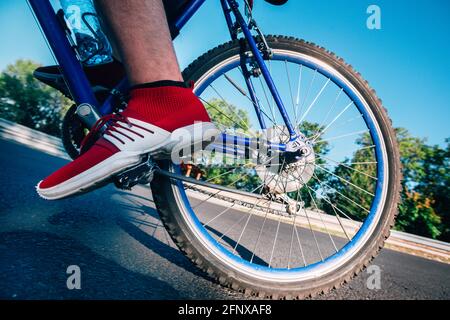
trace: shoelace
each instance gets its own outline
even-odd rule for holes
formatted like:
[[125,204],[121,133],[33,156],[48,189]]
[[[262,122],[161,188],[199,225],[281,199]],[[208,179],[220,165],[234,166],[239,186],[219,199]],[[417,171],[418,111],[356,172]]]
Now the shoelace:
[[[103,133],[103,135],[108,135],[112,136],[123,144],[126,143],[111,132],[119,132],[115,127],[125,128],[117,122],[124,122],[131,128],[132,125],[128,118],[119,113],[116,114],[107,115],[101,118],[95,123],[93,127],[88,134],[83,140],[80,147],[81,153],[85,152],[85,148],[89,143],[100,131],[107,124],[107,129]],[[134,142],[134,139],[128,136],[121,132],[120,134],[127,137]],[[140,136],[141,135],[133,131],[135,133]]]

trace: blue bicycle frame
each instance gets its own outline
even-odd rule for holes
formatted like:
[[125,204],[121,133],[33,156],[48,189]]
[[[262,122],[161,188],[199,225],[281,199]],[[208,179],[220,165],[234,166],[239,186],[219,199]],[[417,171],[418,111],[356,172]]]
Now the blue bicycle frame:
[[[113,113],[112,99],[107,99],[103,105],[99,106],[88,80],[62,25],[49,0],[28,0],[31,7],[37,19],[59,65],[76,105],[88,104],[95,108],[101,116]],[[237,39],[238,34],[237,29],[241,30],[265,81],[289,132],[291,141],[298,138],[297,129],[292,125],[282,101],[254,37],[251,32],[251,26],[247,24],[240,11],[236,0],[220,0],[225,17],[232,39]],[[174,22],[175,30],[179,32],[205,2],[205,0],[190,0]],[[259,103],[254,94],[254,90],[246,66],[246,62],[241,58],[244,69],[244,76],[261,128],[266,128]],[[250,147],[252,143],[251,139],[223,134],[223,143],[237,143],[245,147]],[[269,146],[272,150],[285,151],[287,145],[274,143]],[[129,85],[125,79],[118,84],[116,90],[125,91]],[[233,23],[232,15],[235,19],[235,23]]]

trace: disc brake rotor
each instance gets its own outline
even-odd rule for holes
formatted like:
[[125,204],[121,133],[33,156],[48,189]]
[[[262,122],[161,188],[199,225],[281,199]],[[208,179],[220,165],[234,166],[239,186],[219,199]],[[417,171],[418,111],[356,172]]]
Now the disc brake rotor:
[[[315,154],[312,145],[302,136],[295,142],[296,148],[289,153],[298,156],[289,156],[281,154],[279,158],[273,160],[268,164],[256,166],[256,171],[259,177],[264,183],[271,193],[282,194],[299,190],[312,178],[315,168]],[[283,143],[287,144],[289,141],[289,136],[287,128],[283,126],[276,126],[265,130],[265,138],[269,141],[275,143]]]

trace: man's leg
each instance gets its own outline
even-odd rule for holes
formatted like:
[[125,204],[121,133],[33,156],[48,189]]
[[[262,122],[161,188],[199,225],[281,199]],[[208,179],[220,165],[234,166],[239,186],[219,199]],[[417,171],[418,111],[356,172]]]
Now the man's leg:
[[153,82],[163,80],[182,81],[181,73],[174,50],[163,4],[161,0],[95,0],[97,10],[101,17],[104,27],[115,49],[125,64],[128,76],[132,85]]
[[[91,147],[83,151],[80,157],[52,174],[38,184],[37,191],[41,197],[51,200],[64,198],[104,184],[111,176],[139,163],[144,155],[158,153],[163,149],[169,153],[180,136],[194,138],[193,143],[201,142],[202,138],[206,140],[217,133],[202,103],[183,82],[173,47],[165,14],[161,0],[97,0],[97,6],[103,17],[104,23],[126,67],[128,77],[132,85],[130,89],[130,98],[126,110],[119,115],[112,115],[102,120],[109,125],[101,138]],[[201,128],[204,137],[194,134],[194,122],[202,122],[195,127],[195,132]]]

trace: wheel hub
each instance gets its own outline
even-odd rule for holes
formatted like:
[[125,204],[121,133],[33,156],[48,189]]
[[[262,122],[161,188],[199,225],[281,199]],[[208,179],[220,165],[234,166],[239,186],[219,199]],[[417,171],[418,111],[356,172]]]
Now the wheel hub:
[[265,134],[268,141],[279,143],[286,143],[288,151],[281,153],[278,159],[274,159],[267,164],[257,166],[256,171],[261,180],[264,182],[265,186],[271,193],[282,194],[299,190],[312,178],[315,168],[315,155],[312,144],[301,134],[297,140],[289,142],[289,135],[286,127],[277,126],[266,130]]

